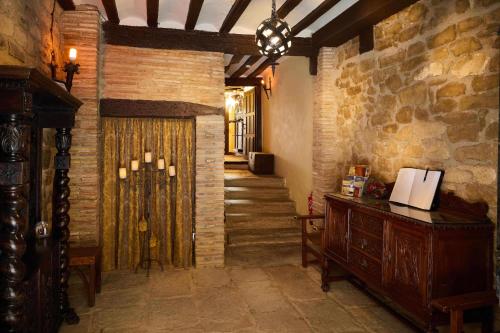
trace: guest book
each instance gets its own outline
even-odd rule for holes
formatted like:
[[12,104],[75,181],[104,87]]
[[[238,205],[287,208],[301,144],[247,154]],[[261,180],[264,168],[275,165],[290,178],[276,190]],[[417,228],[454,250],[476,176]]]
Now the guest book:
[[409,168],[400,168],[397,179],[389,200],[392,202],[398,203],[426,210],[433,208],[434,198],[440,184],[443,173],[443,171],[437,170],[429,170]]

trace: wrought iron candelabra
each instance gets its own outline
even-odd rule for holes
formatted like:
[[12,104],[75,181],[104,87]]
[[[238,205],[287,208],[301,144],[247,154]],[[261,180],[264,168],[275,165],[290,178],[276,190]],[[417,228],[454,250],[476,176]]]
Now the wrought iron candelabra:
[[[162,156],[158,161],[156,169],[153,166],[150,152],[146,152],[144,162],[141,166],[138,160],[131,160],[131,173],[129,185],[135,190],[139,189],[139,208],[139,218],[137,222],[137,226],[139,234],[140,252],[139,261],[134,270],[137,274],[139,268],[145,269],[148,277],[153,262],[157,262],[163,272],[163,263],[158,259],[152,258],[151,253],[151,248],[158,246],[158,237],[153,234],[152,229],[152,202],[154,195],[155,184],[153,175],[157,174],[160,191],[165,189],[167,183],[166,179],[168,171],[169,177],[175,177],[175,167],[171,166],[166,171],[165,166],[165,161]],[[127,182],[127,168],[119,168],[118,176],[120,181]],[[117,243],[115,249],[116,266],[118,266],[118,245]],[[117,204],[117,227],[119,224],[119,215],[120,213],[119,204]],[[124,201],[127,207],[129,203],[128,196],[128,191],[125,192],[127,196]],[[118,229],[116,235],[116,241],[118,242]],[[119,196],[120,191],[118,187],[117,192]],[[127,213],[125,219],[129,218]],[[117,203],[121,200],[118,198]]]

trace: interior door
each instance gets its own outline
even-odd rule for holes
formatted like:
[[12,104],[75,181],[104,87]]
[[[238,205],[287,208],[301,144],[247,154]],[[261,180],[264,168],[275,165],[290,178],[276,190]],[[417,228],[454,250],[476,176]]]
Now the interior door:
[[349,237],[348,222],[348,209],[344,207],[335,205],[333,203],[329,202],[327,206],[326,216],[325,237],[324,242],[326,251],[339,260],[347,264],[348,256],[348,241]]
[[245,113],[244,112],[243,133],[243,154],[248,157],[248,153],[256,151],[256,128],[255,89],[245,92],[243,101],[244,105],[243,109]]

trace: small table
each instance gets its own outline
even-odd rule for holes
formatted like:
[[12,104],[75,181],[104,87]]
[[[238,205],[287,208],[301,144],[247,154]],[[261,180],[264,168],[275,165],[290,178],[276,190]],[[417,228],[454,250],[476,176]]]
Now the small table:
[[[80,244],[75,243],[70,245],[70,249],[69,253],[70,263],[69,262],[70,269],[74,269],[78,274],[87,287],[88,295],[88,303],[89,307],[93,307],[95,304],[95,294],[101,291],[101,246]],[[89,276],[87,278],[81,268],[83,266],[89,267]]]

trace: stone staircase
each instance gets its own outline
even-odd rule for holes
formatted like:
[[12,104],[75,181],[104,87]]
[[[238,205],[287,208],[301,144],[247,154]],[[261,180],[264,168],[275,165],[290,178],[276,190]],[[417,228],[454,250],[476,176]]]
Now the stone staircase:
[[249,170],[226,169],[225,173],[226,261],[226,265],[276,265],[286,263],[298,263],[300,259],[300,231],[299,224],[293,218],[296,213],[295,204],[289,197],[288,190],[284,185],[284,180],[276,176],[259,176],[252,174]]

